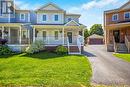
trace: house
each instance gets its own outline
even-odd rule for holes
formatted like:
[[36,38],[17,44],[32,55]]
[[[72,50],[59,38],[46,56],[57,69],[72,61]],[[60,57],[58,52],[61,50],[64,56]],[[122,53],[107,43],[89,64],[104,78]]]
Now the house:
[[92,35],[87,38],[86,39],[86,43],[90,45],[100,45],[104,44],[104,36],[96,35],[98,34],[94,34]]
[[0,17],[0,38],[7,39],[8,41],[8,46],[12,48],[15,51],[21,51],[27,47],[32,43],[38,40],[42,40],[45,45],[46,49],[47,49],[51,50],[56,48],[58,45],[62,45],[68,48],[69,53],[72,54],[80,54],[83,49],[83,42],[85,42],[78,37],[81,36],[84,37],[84,30],[85,26],[79,23],[80,14],[72,14],[68,13],[64,10],[59,7],[53,3],[49,3],[45,5],[42,6],[36,10],[32,11],[28,10],[22,10],[15,7],[15,4],[12,11],[11,9],[11,12],[7,12],[9,11],[7,10],[11,8],[8,5],[14,1],[12,0],[4,0],[4,2],[1,2],[2,12],[1,10]]
[[106,11],[104,13],[104,21],[105,37],[105,41],[107,48],[108,51],[123,52],[130,52],[130,0],[128,2],[119,8],[117,9]]

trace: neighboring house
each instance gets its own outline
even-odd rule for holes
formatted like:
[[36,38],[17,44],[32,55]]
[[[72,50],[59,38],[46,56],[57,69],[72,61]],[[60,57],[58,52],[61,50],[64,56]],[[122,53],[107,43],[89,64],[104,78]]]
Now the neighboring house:
[[[6,39],[8,40],[8,44],[12,49],[16,51],[20,51],[24,49],[26,47],[33,42],[34,42],[37,40],[41,40],[45,43],[46,49],[50,49],[49,50],[56,48],[56,46],[61,45],[65,46],[67,47],[70,54],[77,54],[81,53],[82,50],[83,52],[83,39],[79,36],[84,36],[84,30],[85,26],[79,23],[79,19],[81,15],[77,14],[70,14],[66,13],[66,11],[60,8],[56,5],[52,3],[49,3],[34,11],[26,10],[22,10],[14,8],[14,13],[10,14],[1,14],[0,17],[0,38]],[[7,8],[9,7],[4,7],[5,10],[9,9]]]
[[128,1],[128,2],[119,8],[117,9],[106,11],[104,13],[104,20],[105,36],[105,42],[107,46],[107,50],[110,51],[121,52],[125,52],[129,51],[130,53],[130,1]]
[[87,38],[86,39],[86,43],[89,45],[100,45],[104,44],[104,36],[96,35],[98,34],[94,34],[92,35]]

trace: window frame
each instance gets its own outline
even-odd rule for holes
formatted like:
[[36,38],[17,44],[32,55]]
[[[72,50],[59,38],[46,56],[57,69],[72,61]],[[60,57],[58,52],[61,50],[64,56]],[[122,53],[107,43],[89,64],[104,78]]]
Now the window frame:
[[[54,21],[59,21],[59,16],[60,15],[56,14],[54,16]],[[56,17],[57,17],[57,18],[56,19]]]
[[[44,41],[47,41],[47,31],[43,30],[42,32],[42,36]],[[44,38],[43,33],[44,32],[46,32],[46,36]]]
[[[59,35],[59,31],[54,31],[54,38],[57,42],[59,39]],[[56,36],[56,32],[58,32],[57,34],[58,36]]]
[[[42,21],[45,22],[47,21],[47,16],[48,15],[44,14],[42,16]],[[45,16],[45,20],[43,20],[44,18]]]
[[[130,19],[130,12],[125,12],[124,15],[124,19]],[[126,18],[126,14],[129,13],[129,18]]]
[[[119,14],[113,14],[112,17],[112,21],[116,21],[120,20],[119,19]],[[117,19],[115,20],[114,17],[115,16],[117,16]]]
[[[20,21],[25,21],[25,18],[26,14],[24,13],[20,13]],[[24,18],[22,20],[22,14]]]

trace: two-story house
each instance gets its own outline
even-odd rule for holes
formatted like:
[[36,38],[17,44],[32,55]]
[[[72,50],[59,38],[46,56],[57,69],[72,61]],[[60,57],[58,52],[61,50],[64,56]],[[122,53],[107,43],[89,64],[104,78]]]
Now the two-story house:
[[[22,50],[30,44],[38,40],[42,40],[46,47],[46,49],[50,49],[48,50],[55,49],[58,45],[62,45],[68,48],[68,51],[72,53],[81,53],[81,52],[83,49],[83,39],[81,39],[81,36],[84,36],[84,30],[85,26],[79,23],[80,14],[70,14],[66,13],[66,11],[60,8],[56,5],[52,3],[48,3],[50,4],[47,4],[34,11],[26,10],[21,10],[14,7],[14,12],[6,14],[1,14],[0,17],[0,38],[7,39],[8,41],[8,45],[14,50]],[[3,10],[1,12],[5,10],[5,11],[9,11],[7,9],[9,8],[7,4],[11,2],[5,2],[7,6],[5,6],[3,5],[3,1],[1,4],[2,5],[5,7],[2,7]]]
[[104,13],[104,21],[105,37],[106,42],[105,40],[105,42],[107,46],[107,50],[109,51],[122,52],[127,52],[129,51],[130,53],[130,1],[128,1],[128,2],[119,8],[117,9],[106,11]]

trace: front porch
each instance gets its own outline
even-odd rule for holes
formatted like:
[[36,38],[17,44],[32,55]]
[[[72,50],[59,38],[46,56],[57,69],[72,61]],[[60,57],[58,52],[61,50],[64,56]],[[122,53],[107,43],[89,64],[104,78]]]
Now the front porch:
[[125,52],[130,52],[130,48],[129,50],[130,46],[130,43],[129,45],[130,41],[130,27],[128,26],[124,26],[126,27],[109,27],[109,30],[107,27],[106,34],[106,40],[107,50],[110,51],[115,51],[116,52],[121,49],[122,50]]
[[[52,50],[50,49],[55,49],[58,45],[62,45],[66,47],[67,47],[69,52],[72,51],[79,52],[83,51],[84,41],[82,36],[84,36],[84,32],[83,28],[82,28],[78,26],[52,26],[54,25],[50,26],[50,25],[48,26],[36,25],[34,26],[33,27],[33,40],[34,42],[38,40],[39,40],[43,41],[47,49]],[[81,38],[79,37],[82,37],[82,41]],[[80,51],[79,49],[80,47]],[[80,38],[80,41],[79,39]]]
[[7,44],[9,47],[15,51],[19,51],[28,46],[31,42],[30,34],[30,30],[25,28],[24,28],[22,24],[18,24],[16,23],[15,25],[11,24],[6,24],[0,25],[0,38],[2,39],[6,39],[8,41]]

